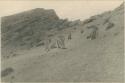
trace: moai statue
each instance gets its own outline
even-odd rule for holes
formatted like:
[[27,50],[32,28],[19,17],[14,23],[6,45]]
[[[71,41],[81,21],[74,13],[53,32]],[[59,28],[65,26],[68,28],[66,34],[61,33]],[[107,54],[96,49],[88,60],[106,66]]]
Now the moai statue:
[[65,37],[63,36],[58,36],[57,43],[57,47],[60,48],[65,49],[66,48],[65,45]]
[[72,39],[71,32],[68,34],[68,40],[71,40]]
[[87,36],[87,39],[92,39],[90,40],[96,39],[98,31],[98,27],[94,26],[89,26],[91,27],[87,27],[92,30],[89,36]]
[[45,49],[47,52],[50,51],[50,47],[51,39],[49,38],[45,40]]
[[90,33],[90,38],[91,40],[96,39],[98,28],[93,28],[91,35]]
[[57,48],[57,40],[58,39],[55,38],[51,39],[50,47],[51,49],[56,48]]

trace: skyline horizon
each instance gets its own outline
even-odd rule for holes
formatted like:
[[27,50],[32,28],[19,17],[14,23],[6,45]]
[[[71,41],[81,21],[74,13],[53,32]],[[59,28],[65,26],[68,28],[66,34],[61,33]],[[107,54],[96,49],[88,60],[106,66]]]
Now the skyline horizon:
[[[67,6],[63,8],[64,7],[58,8],[57,9],[58,5],[56,4],[54,4],[53,6],[47,6],[46,7],[47,3],[46,5],[41,7],[42,6],[38,6],[34,5],[36,6],[33,5],[33,7],[31,6],[32,7],[28,6],[25,7],[27,7],[25,10],[25,8],[19,11],[19,9],[17,12],[17,10],[14,12],[5,12],[4,10],[3,14],[0,14],[1,17],[4,17],[13,15],[28,11],[39,8],[42,8],[46,10],[53,9],[58,17],[61,19],[67,19],[71,21],[77,20],[79,19],[83,21],[84,20],[92,16],[101,14],[105,12],[111,11],[120,6],[123,2],[121,1],[116,2],[108,1],[104,2],[106,3],[108,2],[108,4],[104,4],[103,4],[102,8],[101,7],[99,9],[99,7],[95,7],[96,4],[91,4],[91,2],[88,2],[90,6],[88,7],[82,5],[78,6],[79,5],[75,3],[73,5]],[[84,12],[77,10],[75,10],[80,12],[74,12],[75,14],[70,15],[72,11],[73,13],[73,8],[66,9],[69,7],[74,7],[75,9],[74,5],[77,5],[76,8],[77,9],[85,9],[83,10],[87,11],[88,8],[89,10],[88,9],[88,13],[86,12]],[[109,7],[109,3],[110,2],[115,4],[113,5],[115,6],[110,7],[112,6]],[[98,1],[94,3],[98,3],[99,6],[100,6],[100,1]],[[102,11],[97,11],[101,9],[103,9]],[[87,2],[83,1],[81,1],[85,3]],[[93,9],[89,9],[89,8],[92,8],[93,6]],[[21,8],[19,7],[15,9]],[[51,4],[53,2],[52,0]],[[64,11],[64,12],[62,11],[63,9]],[[54,8],[54,5],[56,5],[55,6]],[[106,6],[106,5],[107,5],[107,9]],[[89,11],[90,10],[92,11]],[[82,15],[83,14],[85,15]]]

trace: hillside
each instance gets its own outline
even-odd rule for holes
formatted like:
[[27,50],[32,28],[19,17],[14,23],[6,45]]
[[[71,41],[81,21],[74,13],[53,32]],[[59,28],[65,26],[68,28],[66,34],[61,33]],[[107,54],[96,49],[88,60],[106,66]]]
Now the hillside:
[[[124,41],[124,3],[117,8],[111,11],[105,12],[99,15],[92,16],[84,21],[82,22],[78,20],[71,22],[65,20],[67,25],[66,27],[60,30],[56,29],[58,27],[54,27],[54,29],[51,29],[52,32],[55,31],[55,34],[51,37],[54,39],[56,35],[62,34],[66,37],[65,41],[66,49],[62,49],[56,48],[52,49],[48,52],[46,52],[43,46],[33,47],[27,50],[24,50],[16,51],[15,54],[12,54],[13,56],[6,59],[2,59],[2,81],[21,82],[118,82],[123,83],[124,73]],[[12,16],[4,18],[3,22],[4,21],[9,20],[16,20],[20,19],[12,15]],[[60,21],[59,17],[55,15],[55,21],[56,21],[53,25],[57,24],[58,25],[57,21]],[[9,31],[7,29],[3,30],[3,34],[8,33],[6,34],[10,34],[5,31]],[[71,40],[67,39],[69,33],[71,33]],[[12,22],[8,21],[9,26],[15,24]],[[20,14],[15,15],[19,17],[20,17]],[[5,71],[9,71],[6,74]],[[61,24],[61,26],[65,26],[63,25]],[[9,38],[7,37],[7,39],[11,39]],[[45,32],[49,30],[44,31]],[[24,16],[26,19],[25,15]],[[33,15],[32,18],[33,20]],[[27,25],[30,26],[32,25]],[[37,29],[33,30],[34,31]],[[28,35],[24,36],[25,37]]]
[[[34,9],[17,14],[9,16],[2,17],[2,23],[1,27],[2,37],[2,48],[6,50],[10,50],[9,53],[14,50],[20,49],[24,49],[31,48],[36,46],[40,43],[42,46],[42,42],[46,37],[50,36],[52,36],[57,32],[55,31],[60,31],[63,27],[63,29],[69,27],[69,23],[67,19],[59,19],[59,18],[56,14],[54,10],[50,9],[46,10],[42,8],[38,8]],[[3,49],[3,55],[6,55]]]

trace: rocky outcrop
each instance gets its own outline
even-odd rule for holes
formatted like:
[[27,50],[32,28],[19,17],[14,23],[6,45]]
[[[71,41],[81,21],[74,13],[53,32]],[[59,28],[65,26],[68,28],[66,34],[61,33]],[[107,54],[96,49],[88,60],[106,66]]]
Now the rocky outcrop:
[[21,13],[9,16],[3,17],[2,20],[2,46],[8,45],[15,46],[28,46],[32,47],[33,46],[37,43],[39,42],[46,37],[49,32],[51,29],[55,29],[56,28],[60,30],[60,29],[68,26],[68,21],[66,20],[59,19],[59,18],[56,14],[54,10],[51,9],[47,10],[46,10],[42,8],[38,8],[28,11],[26,11]]

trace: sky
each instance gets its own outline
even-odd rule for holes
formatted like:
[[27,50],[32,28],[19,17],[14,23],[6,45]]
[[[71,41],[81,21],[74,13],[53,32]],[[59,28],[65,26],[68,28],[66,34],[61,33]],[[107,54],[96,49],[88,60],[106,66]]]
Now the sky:
[[52,1],[48,0],[49,1],[45,0],[33,0],[35,1],[31,0],[1,0],[0,3],[0,16],[6,16],[18,13],[29,10],[37,8],[54,9],[59,17],[63,19],[68,18],[70,20],[75,20],[79,19],[83,20],[93,15],[96,15],[106,11],[112,10],[119,6],[123,1],[124,0],[76,0],[78,1],[74,0],[50,0]]

